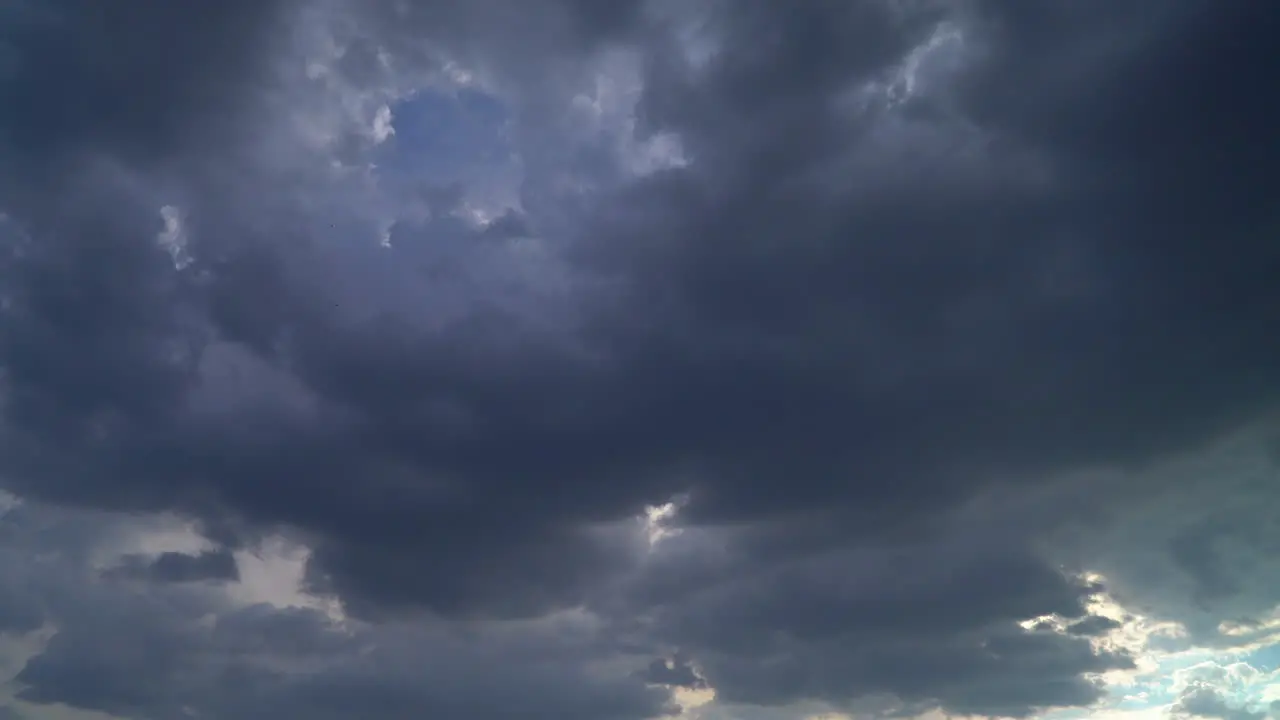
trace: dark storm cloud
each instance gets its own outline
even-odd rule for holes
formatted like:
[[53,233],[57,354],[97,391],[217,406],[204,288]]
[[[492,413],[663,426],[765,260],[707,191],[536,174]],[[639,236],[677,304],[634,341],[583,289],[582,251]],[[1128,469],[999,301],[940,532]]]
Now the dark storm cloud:
[[[1247,91],[1249,71],[1261,73],[1269,16],[1251,4],[1207,5],[1153,40],[1136,31],[1117,61],[1091,66],[1088,46],[1105,34],[1088,15],[1060,24],[1018,4],[996,2],[969,39],[982,60],[954,86],[907,102],[898,112],[853,119],[833,109],[833,95],[851,81],[846,74],[795,71],[810,83],[747,83],[737,62],[712,67],[710,79],[683,82],[679,75],[649,90],[651,116],[684,133],[696,156],[728,160],[628,197],[656,221],[629,230],[637,239],[626,258],[640,277],[636,300],[675,297],[636,372],[654,377],[644,406],[685,420],[665,427],[735,448],[725,460],[765,471],[743,482],[705,488],[709,512],[764,513],[780,504],[812,502],[806,495],[912,497],[926,485],[943,497],[973,470],[1028,474],[1072,464],[1148,459],[1246,420],[1273,400],[1277,344],[1265,329],[1276,308],[1272,205],[1251,176],[1277,152],[1267,132],[1240,132],[1273,121],[1276,108],[1262,94]],[[776,68],[811,57],[815,67],[851,39],[768,26],[783,39],[771,44],[748,32],[725,40],[761,67]],[[1069,50],[1084,56],[1065,81],[1049,73]],[[685,117],[701,100],[722,112],[711,121]],[[803,132],[774,131],[784,107]],[[791,468],[785,487],[754,478],[781,474]],[[840,482],[847,475],[883,477],[885,482]],[[766,457],[743,456],[742,447],[759,448]],[[739,397],[736,413],[717,414]],[[739,443],[748,434],[770,442]],[[883,181],[859,173],[885,172]]]
[[120,566],[111,569],[108,574],[123,578],[145,579],[165,583],[180,583],[206,581],[235,581],[239,579],[239,572],[234,556],[224,549],[193,554],[174,552],[165,552],[154,558],[138,555],[127,556]]
[[[332,10],[351,32],[334,72],[360,89],[433,69],[434,53],[482,70],[509,103],[527,172],[523,212],[480,230],[444,212],[393,223],[390,248],[378,248],[372,184],[332,166],[359,158],[369,140],[345,125],[323,149],[282,133],[349,108],[300,76],[306,60],[278,33],[286,4],[225,3],[225,10],[141,3],[119,11],[58,2],[49,25],[4,37],[17,68],[0,86],[0,150],[41,179],[7,170],[0,180],[0,208],[8,213],[0,351],[5,369],[4,484],[25,495],[80,506],[185,512],[232,546],[284,526],[314,545],[309,578],[365,618],[422,607],[452,618],[525,618],[585,604],[658,656],[680,647],[725,698],[767,704],[887,693],[960,712],[1024,715],[1042,706],[1089,704],[1099,692],[1085,674],[1125,665],[1126,658],[1095,654],[1086,637],[1022,630],[1017,622],[1052,613],[1083,619],[1088,591],[1035,549],[1037,539],[1080,512],[1142,493],[1112,486],[1081,503],[1043,504],[1035,518],[996,512],[990,524],[949,524],[951,512],[985,490],[1035,494],[1033,482],[1072,469],[1118,463],[1130,468],[1200,444],[1274,410],[1278,384],[1276,212],[1266,180],[1280,164],[1280,108],[1264,93],[1279,13],[1266,3],[1184,1],[1137,13],[1133,3],[974,2],[970,3],[765,3],[704,10],[710,61],[686,64],[676,36],[633,3],[421,3],[403,13],[386,4]],[[575,147],[555,120],[572,94],[590,89],[603,51],[634,51],[644,74],[639,130],[678,134],[692,163],[637,179],[622,178],[597,146]],[[88,630],[64,635],[25,675],[36,698],[163,714],[181,707],[181,689],[126,689]],[[319,690],[331,717],[365,712],[342,698],[442,708],[375,666],[347,677],[244,688],[268,708],[290,689]],[[722,540],[721,554],[646,564],[636,515],[679,495],[680,522]],[[154,242],[166,203],[185,204],[194,262],[180,273]],[[196,647],[182,616],[156,631],[154,660]],[[1187,569],[1205,565],[1195,539],[1177,553]],[[601,189],[563,190],[585,176]],[[98,63],[104,45],[127,49]]]
[[836,703],[874,693],[892,693],[920,711],[938,704],[955,713],[1024,718],[1047,706],[1088,706],[1103,697],[1102,685],[1080,676],[1085,672],[1101,672],[1124,666],[1113,658],[1097,657],[1086,643],[1052,634],[1032,635],[1012,630],[981,637],[881,647],[878,656],[867,655],[835,642],[812,642],[802,652],[768,660],[711,656],[708,665],[713,682],[722,681],[729,690],[722,699],[748,704],[775,705],[802,698],[817,698]]
[[53,169],[49,161],[66,162],[78,153],[103,151],[137,160],[158,161],[197,132],[222,134],[231,128],[216,126],[230,121],[266,51],[284,26],[274,23],[286,2],[243,0],[216,3],[143,1],[107,6],[81,0],[57,0],[53,2],[14,2],[0,9],[0,47],[10,60],[7,74],[0,70],[0,138],[10,168],[18,161],[25,170],[40,176]]
[[574,647],[544,633],[524,640],[480,633],[462,641],[448,634],[413,628],[358,630],[338,627],[314,610],[283,610],[260,606],[219,611],[213,622],[170,598],[94,597],[102,604],[61,619],[65,626],[44,652],[29,662],[17,679],[26,687],[19,697],[33,703],[59,702],[129,717],[181,718],[189,709],[211,717],[405,718],[432,715],[496,718],[537,717],[631,719],[661,715],[665,694],[646,688],[636,679],[588,673],[583,668],[598,657],[590,647]]
[[661,714],[666,694],[645,687],[632,670],[600,667],[601,662],[617,662],[616,646],[596,633],[591,624],[572,617],[498,627],[461,628],[434,623],[378,627],[336,622],[317,610],[231,603],[217,585],[141,583],[98,573],[87,562],[86,549],[112,549],[112,535],[131,526],[129,517],[54,509],[32,504],[5,518],[6,542],[0,553],[0,599],[29,598],[39,603],[44,618],[58,632],[18,673],[18,698],[38,706],[52,702],[134,718],[217,717],[407,718],[434,715],[494,718],[539,717],[636,720]]
[[[1040,627],[1029,631],[1020,623],[1044,614],[1088,622],[1086,605],[1101,587],[1067,577],[1028,551],[1009,527],[991,528],[984,517],[971,516],[951,521],[929,541],[860,545],[784,559],[723,555],[723,539],[680,536],[667,540],[638,586],[625,591],[640,606],[658,597],[651,618],[640,622],[644,636],[658,638],[695,660],[701,675],[724,702],[784,706],[819,698],[842,708],[863,697],[890,692],[909,707],[925,708],[939,702],[953,712],[1019,716],[1048,705],[1088,705],[1102,696],[1101,687],[1081,675],[1132,666],[1132,659],[1121,653],[1097,653],[1087,638]],[[699,579],[685,583],[671,582],[682,575]]]

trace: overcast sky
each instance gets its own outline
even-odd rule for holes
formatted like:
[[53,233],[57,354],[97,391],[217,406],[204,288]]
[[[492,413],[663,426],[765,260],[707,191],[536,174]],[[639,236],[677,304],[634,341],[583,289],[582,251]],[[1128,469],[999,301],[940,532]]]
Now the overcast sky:
[[1280,719],[1280,4],[1266,0],[0,0],[0,720],[930,720],[992,718],[1143,720]]

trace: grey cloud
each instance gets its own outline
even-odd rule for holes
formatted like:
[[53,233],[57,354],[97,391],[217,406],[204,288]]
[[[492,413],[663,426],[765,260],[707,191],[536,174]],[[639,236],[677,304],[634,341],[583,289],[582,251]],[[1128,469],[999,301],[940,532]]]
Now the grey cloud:
[[235,581],[239,579],[239,571],[233,554],[223,549],[192,554],[173,552],[165,552],[154,558],[138,555],[126,557],[121,565],[109,570],[108,574],[116,577],[152,580],[158,582],[177,583],[207,581]]
[[34,595],[57,633],[17,676],[19,698],[38,707],[51,702],[136,718],[178,718],[194,713],[213,718],[315,717],[319,718],[420,717],[423,713],[488,718],[541,717],[639,720],[663,713],[668,693],[647,687],[634,675],[644,662],[628,660],[609,639],[598,635],[587,617],[567,617],[501,626],[460,626],[433,621],[375,627],[354,622],[338,623],[316,609],[235,604],[217,585],[143,583],[98,576],[77,551],[39,557],[34,550],[76,550],[86,538],[90,547],[110,547],[112,534],[135,523],[126,517],[61,511],[32,505],[23,508],[21,522],[5,523],[11,534],[0,558],[0,597]]
[[315,611],[255,607],[220,612],[213,624],[164,603],[148,606],[135,600],[130,611],[119,607],[64,619],[65,629],[21,672],[22,699],[35,703],[56,702],[136,717],[180,717],[187,707],[209,717],[261,718],[287,716],[328,718],[385,717],[421,717],[422,713],[482,717],[646,718],[663,712],[665,694],[626,677],[586,673],[593,651],[539,636],[534,653],[498,633],[484,632],[462,640],[445,633],[406,627],[351,631],[337,627]]
[[649,683],[695,689],[706,689],[707,685],[704,679],[699,676],[696,670],[690,663],[688,659],[677,653],[674,657],[656,659],[650,662],[642,676],[645,681]]
[[[282,26],[273,22],[287,3],[234,0],[214,6],[196,2],[160,3],[144,2],[107,10],[79,0],[60,0],[49,3],[7,3],[0,42],[16,66],[0,84],[0,140],[10,161],[19,160],[29,183],[48,174],[79,154],[107,150],[110,154],[154,163],[198,133],[227,139],[235,134],[235,109],[256,79],[253,74]],[[136,42],[119,42],[125,36],[135,38]],[[10,191],[12,178],[5,179],[6,191]]]
[[1103,635],[1122,626],[1121,622],[1110,617],[1093,615],[1072,623],[1067,628],[1068,634],[1090,637],[1094,637]]
[[1241,590],[1238,583],[1232,576],[1218,546],[1219,536],[1223,535],[1222,528],[1202,527],[1190,528],[1180,534],[1171,541],[1171,554],[1175,563],[1192,577],[1196,587],[1197,598],[1203,602],[1210,602],[1216,598],[1237,593]]
[[[646,636],[659,638],[696,660],[702,676],[724,702],[784,707],[818,699],[842,707],[865,697],[891,693],[909,706],[923,708],[938,703],[956,712],[1020,716],[1042,706],[1090,704],[1102,696],[1100,688],[1082,675],[1132,665],[1124,654],[1097,654],[1086,638],[1037,629],[1025,630],[1019,623],[1046,613],[1065,618],[1086,618],[1086,602],[1100,587],[1068,578],[1041,559],[1018,549],[1004,534],[962,523],[945,529],[929,542],[887,544],[770,561],[747,555],[733,559],[699,557],[710,549],[699,540],[668,539],[650,579],[662,589],[628,588],[630,596],[662,598]],[[693,566],[703,581],[683,587],[668,584],[684,567]]]
[[[1272,396],[1265,373],[1277,351],[1264,329],[1270,315],[1262,268],[1272,266],[1270,245],[1260,240],[1268,206],[1261,197],[1207,193],[1201,203],[1176,202],[1210,176],[1190,168],[1160,171],[1160,183],[1094,187],[1131,173],[1155,173],[1124,144],[1150,116],[1149,91],[1170,105],[1151,124],[1173,134],[1214,91],[1242,102],[1229,54],[1250,51],[1187,23],[1155,41],[1135,35],[1123,79],[1105,104],[1066,99],[1119,83],[1109,69],[1076,68],[1076,83],[1053,93],[1077,120],[1053,135],[1018,126],[997,144],[978,143],[960,112],[983,97],[962,95],[937,111],[873,115],[857,128],[829,106],[839,75],[776,91],[742,83],[743,100],[779,108],[794,98],[796,115],[814,125],[799,132],[771,132],[767,113],[728,114],[705,129],[675,113],[666,123],[710,149],[741,163],[750,155],[730,142],[742,136],[758,143],[760,162],[783,158],[798,165],[706,168],[650,185],[639,201],[653,222],[620,232],[662,240],[602,249],[620,256],[642,283],[635,302],[676,297],[662,323],[653,325],[651,364],[634,370],[654,377],[646,407],[684,409],[682,432],[771,435],[766,458],[751,458],[752,482],[726,482],[721,502],[715,484],[702,490],[709,511],[753,513],[848,488],[855,494],[907,497],[941,475],[961,476],[923,495],[944,498],[974,469],[1028,476],[1067,464],[1148,459],[1246,420]],[[1256,218],[1258,231],[1241,229],[1228,240],[1216,230],[1215,268],[1180,265],[1165,244],[1201,249],[1199,225],[1175,218],[1170,208]],[[1002,36],[974,30],[973,43],[1014,43],[1052,27],[1019,28],[1039,16],[995,2],[991,14],[1010,26]],[[794,55],[825,56],[814,36],[782,29],[796,47],[741,40],[740,45],[778,53],[760,66],[786,67]],[[1095,36],[1083,10],[1076,30],[1068,25],[1043,46],[1085,49]],[[690,95],[734,87],[738,67],[726,65],[687,87]],[[906,164],[914,133],[951,149],[925,166]],[[800,488],[755,480],[781,464],[816,480]],[[996,130],[1025,119],[993,103],[971,110]],[[1081,290],[1063,294],[1046,285],[1046,271],[1071,271],[1082,273]],[[857,184],[878,160],[895,168],[892,184]],[[1245,146],[1223,142],[1241,168],[1264,161]],[[1213,17],[1224,28],[1254,20],[1234,5]],[[1115,142],[1088,155],[1072,144],[1112,134]],[[1193,86],[1172,79],[1184,63],[1201,68]],[[726,419],[716,413],[735,397],[752,401]],[[888,478],[882,483],[840,483],[843,473]],[[1037,68],[1036,54],[1007,63],[1021,73]],[[1048,176],[1043,184],[1019,169],[1020,157]],[[966,82],[979,85],[993,71],[982,65]],[[990,76],[1045,88],[1041,78]],[[1236,108],[1252,122],[1269,109]],[[1001,82],[1004,92],[1021,93],[1024,84]],[[1183,163],[1180,152],[1151,156]],[[1233,122],[1217,115],[1192,122]],[[777,179],[796,177],[795,189]]]
[[[1107,488],[1123,484],[1132,492],[1123,500],[1109,500],[1106,522],[1076,528],[1051,540],[1059,560],[1071,565],[1088,567],[1107,576],[1111,593],[1134,612],[1182,622],[1197,644],[1208,646],[1242,646],[1266,641],[1269,631],[1253,619],[1268,617],[1277,599],[1275,548],[1280,539],[1273,513],[1280,505],[1273,491],[1278,469],[1268,450],[1274,430],[1241,434],[1204,452],[1189,453],[1108,480]],[[1231,634],[1222,635],[1224,621],[1234,628]],[[1212,562],[1187,563],[1199,557]]]
[[1261,720],[1267,717],[1267,713],[1261,710],[1255,711],[1231,705],[1220,692],[1207,685],[1196,684],[1186,690],[1174,704],[1170,711],[1173,716],[1178,717],[1209,718],[1215,720]]
[[[686,652],[725,698],[768,704],[889,693],[963,712],[1023,715],[1041,706],[1089,704],[1099,692],[1083,675],[1126,662],[1094,653],[1086,638],[1024,631],[1013,623],[1051,612],[1081,619],[1085,594],[1039,547],[1058,530],[1142,497],[1147,487],[1080,487],[1070,503],[1040,505],[1034,523],[1013,510],[992,512],[990,525],[946,523],[976,497],[1033,495],[1070,470],[1111,465],[1130,472],[1249,424],[1275,408],[1280,361],[1270,176],[1280,162],[1275,105],[1263,94],[1278,14],[1262,3],[1181,1],[1138,13],[1131,4],[1038,2],[762,4],[744,12],[693,11],[718,53],[702,66],[684,62],[675,31],[640,6],[547,2],[377,4],[227,3],[215,10],[145,4],[116,12],[64,1],[47,27],[3,38],[20,61],[0,91],[0,156],[19,159],[0,175],[0,206],[11,218],[3,261],[4,485],[23,495],[72,506],[184,513],[230,548],[284,528],[314,547],[308,581],[366,621],[434,613],[454,620],[523,619],[585,606],[648,653]],[[438,69],[442,57],[478,71],[507,105],[525,175],[521,212],[482,230],[448,214],[388,218],[376,168],[362,167],[369,141],[345,113],[365,101],[331,95],[345,82],[380,101]],[[27,673],[33,697],[168,714],[210,683],[212,670],[169,660],[209,642],[190,615],[157,611],[149,656],[180,675],[167,690],[140,688],[104,660],[109,627],[66,633]],[[642,77],[638,132],[675,132],[693,162],[636,179],[624,177],[595,142],[568,138],[562,112],[574,95],[604,85],[594,75],[610,52],[634,52]],[[335,715],[364,702],[454,708],[413,689],[391,658],[353,661],[323,684],[218,665],[264,707],[281,707],[310,691]],[[686,536],[721,542],[679,558],[647,558],[637,515],[677,496]],[[184,204],[194,263],[180,273],[155,243],[161,204]],[[329,23],[349,46],[331,83],[306,80],[302,47]],[[587,692],[577,712],[652,711],[652,697],[624,687],[625,710]],[[1171,551],[1189,569],[1205,566],[1205,538],[1189,537]],[[940,48],[897,79],[907,55],[933,37]],[[1275,484],[1252,487],[1254,508],[1275,508]],[[91,53],[106,44],[130,49],[98,64]],[[549,686],[565,689],[579,672],[568,667]],[[391,248],[376,242],[390,219]]]
[[943,641],[879,645],[873,655],[836,642],[810,643],[792,654],[751,658],[744,656],[710,656],[706,663],[709,682],[728,688],[725,700],[757,705],[785,705],[788,700],[819,698],[838,706],[855,698],[889,692],[920,709],[940,705],[958,713],[1022,718],[1050,706],[1090,706],[1105,694],[1099,683],[1083,678],[1082,673],[1100,672],[1128,665],[1122,658],[1096,656],[1085,641],[1052,634],[1025,634],[1014,628]]

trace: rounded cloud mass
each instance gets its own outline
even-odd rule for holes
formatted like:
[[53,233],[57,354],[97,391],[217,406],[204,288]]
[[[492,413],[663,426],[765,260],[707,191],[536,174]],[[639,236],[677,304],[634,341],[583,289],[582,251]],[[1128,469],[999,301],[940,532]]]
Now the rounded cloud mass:
[[1267,89],[1280,60],[1280,6],[1245,0],[614,1],[48,0],[0,6],[0,718],[444,718],[593,720],[991,717],[1267,720],[1280,709],[1280,470],[1279,106]]

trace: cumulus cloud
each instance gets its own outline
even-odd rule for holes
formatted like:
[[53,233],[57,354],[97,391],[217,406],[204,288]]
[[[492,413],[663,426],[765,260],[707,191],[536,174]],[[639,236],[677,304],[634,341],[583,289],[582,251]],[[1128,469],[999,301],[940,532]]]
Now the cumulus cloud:
[[[1277,106],[1263,93],[1280,14],[1262,3],[945,0],[734,4],[565,0],[393,3],[308,0],[99,4],[60,0],[0,8],[0,486],[22,500],[0,523],[14,541],[0,626],[10,636],[49,635],[14,679],[25,712],[59,704],[131,717],[655,717],[704,692],[702,709],[785,717],[815,711],[1022,717],[1106,701],[1108,678],[1147,667],[1137,616],[1179,627],[1178,643],[1242,650],[1273,641],[1280,591],[1264,572],[1279,545],[1274,416],[1280,396],[1275,191]],[[289,602],[246,605],[244,562],[276,537],[305,550]],[[131,549],[121,539],[158,518],[179,518],[201,541],[183,548]],[[1213,692],[1188,687],[1176,712],[1237,719]]]
[[1267,686],[1274,678],[1274,673],[1268,674],[1243,661],[1221,666],[1211,662],[1200,664],[1175,674],[1175,687],[1178,691],[1178,697],[1169,710],[1171,716],[1187,718],[1213,718],[1223,720],[1261,720],[1268,717],[1267,709],[1255,708],[1247,690],[1252,686]]

